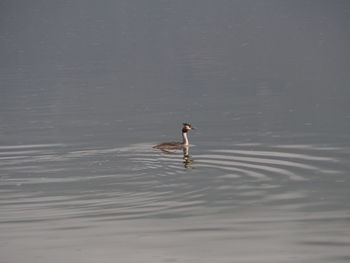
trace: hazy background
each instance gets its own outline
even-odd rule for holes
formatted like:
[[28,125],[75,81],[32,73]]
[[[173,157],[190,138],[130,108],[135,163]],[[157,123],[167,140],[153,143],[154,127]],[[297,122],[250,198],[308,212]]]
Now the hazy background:
[[[154,131],[154,125],[163,125],[162,130],[168,134],[183,121],[193,121],[206,128],[233,122],[236,132],[264,131],[281,132],[310,132],[331,133],[335,135],[349,133],[350,115],[349,111],[350,45],[350,14],[348,1],[98,1],[34,1],[1,1],[0,31],[1,119],[2,143],[57,141],[76,141],[88,136],[96,138],[116,135],[123,136],[115,122],[123,122],[123,127]],[[124,136],[122,141],[135,142],[141,141],[135,137],[130,141]],[[239,104],[249,104],[243,113]],[[33,132],[31,136],[22,136],[28,132]]]

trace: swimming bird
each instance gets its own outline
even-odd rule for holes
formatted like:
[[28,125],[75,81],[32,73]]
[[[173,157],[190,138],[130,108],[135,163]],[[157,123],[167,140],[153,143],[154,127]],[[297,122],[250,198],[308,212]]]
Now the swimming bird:
[[195,128],[191,126],[191,125],[187,123],[183,123],[182,131],[182,135],[183,141],[181,142],[165,142],[152,147],[158,149],[164,150],[173,149],[181,149],[189,146],[189,142],[187,132],[190,130],[194,130]]

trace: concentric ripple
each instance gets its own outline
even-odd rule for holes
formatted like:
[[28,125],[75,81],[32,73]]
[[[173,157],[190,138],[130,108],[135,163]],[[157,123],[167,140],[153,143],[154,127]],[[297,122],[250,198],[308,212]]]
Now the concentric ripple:
[[237,176],[242,175],[249,176],[267,180],[271,179],[275,176],[285,176],[292,180],[308,180],[305,176],[309,173],[320,172],[324,170],[324,165],[330,165],[338,162],[336,159],[328,157],[316,156],[299,153],[292,153],[279,151],[243,150],[211,150],[209,154],[202,154],[197,157],[201,159],[201,164],[208,167],[212,166],[219,167],[223,170],[230,171],[237,171]]
[[346,172],[349,168],[348,161],[348,150],[341,147],[312,145],[270,145],[250,144],[235,145],[219,148],[191,147],[188,152],[177,151],[165,152],[152,149],[150,144],[138,144],[127,147],[87,147],[76,145],[46,144],[40,145],[0,146],[0,200],[2,208],[0,219],[1,223],[37,222],[78,218],[89,220],[116,220],[155,217],[179,217],[205,214],[226,213],[244,206],[262,203],[279,206],[284,209],[292,207],[303,209],[325,205],[315,188],[325,183],[346,183]]

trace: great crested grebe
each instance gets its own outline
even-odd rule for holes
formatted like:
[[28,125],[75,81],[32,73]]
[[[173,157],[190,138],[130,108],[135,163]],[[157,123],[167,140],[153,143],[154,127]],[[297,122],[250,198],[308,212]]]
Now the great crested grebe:
[[188,138],[187,133],[189,130],[194,130],[194,127],[187,123],[183,123],[182,132],[183,141],[181,142],[165,142],[157,145],[152,148],[154,148],[163,150],[172,149],[181,149],[189,146],[189,142]]

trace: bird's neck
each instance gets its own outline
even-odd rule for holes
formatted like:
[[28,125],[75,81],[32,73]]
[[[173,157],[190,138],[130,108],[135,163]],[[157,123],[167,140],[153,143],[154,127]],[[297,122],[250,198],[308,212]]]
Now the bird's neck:
[[187,132],[182,132],[183,142],[183,144],[187,146],[188,144],[189,146],[188,135],[187,137]]

